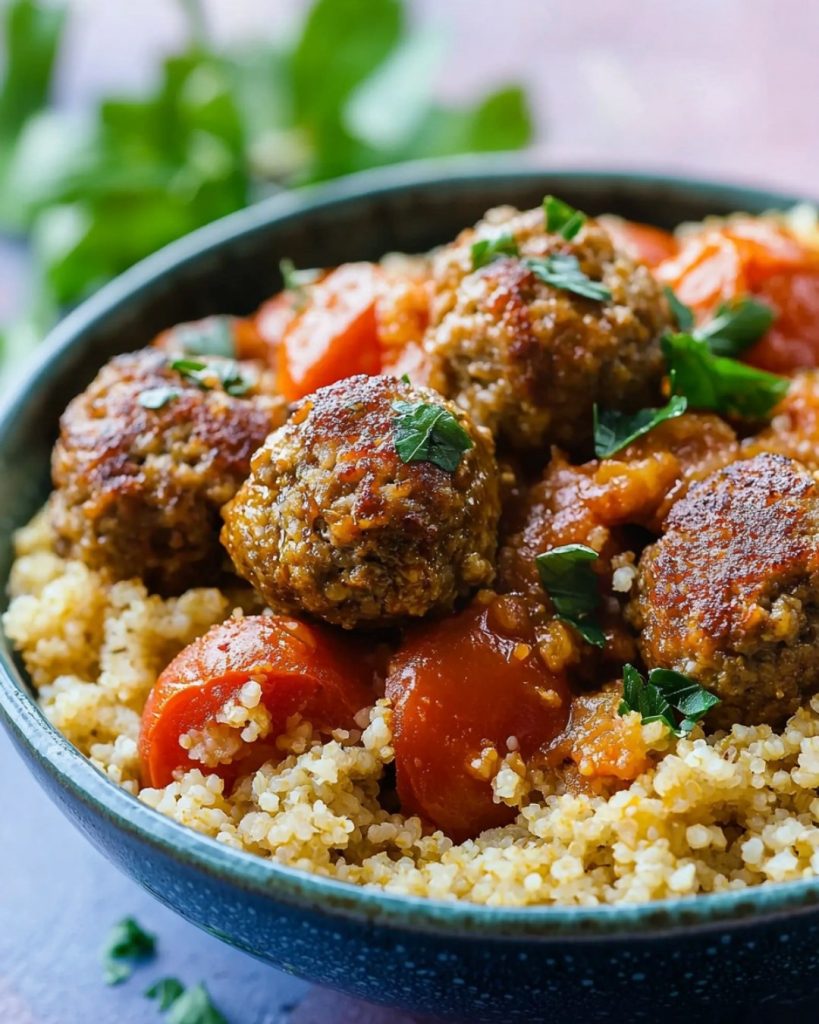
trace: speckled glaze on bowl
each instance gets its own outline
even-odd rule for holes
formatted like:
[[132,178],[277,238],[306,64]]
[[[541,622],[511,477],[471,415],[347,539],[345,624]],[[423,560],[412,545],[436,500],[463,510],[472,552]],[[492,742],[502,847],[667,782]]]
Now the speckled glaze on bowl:
[[[453,1020],[523,1022],[542,1020],[611,1021],[719,1015],[740,1005],[805,998],[819,985],[819,880],[773,885],[743,892],[614,908],[493,908],[392,896],[304,874],[223,847],[159,815],[111,783],[50,726],[37,708],[19,665],[3,639],[0,649],[0,715],[25,761],[52,798],[99,849],[164,903],[210,932],[283,970],[377,1001]],[[27,378],[0,410],[0,583],[8,576],[11,531],[29,518],[47,494],[49,453],[61,409],[111,355],[145,345],[160,328],[215,312],[248,312],[279,286],[277,261],[286,254],[302,267],[374,258],[389,250],[420,251],[449,238],[493,204],[535,205],[550,191],[593,213],[610,211],[667,226],[713,213],[789,206],[796,198],[723,185],[638,175],[552,172],[496,158],[404,167],[363,175],[325,188],[279,196],[189,236],[137,266],[67,317],[45,344]]]

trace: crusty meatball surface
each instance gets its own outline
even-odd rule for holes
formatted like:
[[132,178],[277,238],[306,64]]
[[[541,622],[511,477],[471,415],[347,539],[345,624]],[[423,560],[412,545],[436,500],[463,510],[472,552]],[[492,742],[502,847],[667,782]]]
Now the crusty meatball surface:
[[[592,433],[592,408],[595,401],[607,408],[630,411],[659,402],[664,365],[659,338],[670,322],[666,300],[648,268],[616,250],[608,233],[590,220],[572,241],[546,231],[541,209],[521,213],[504,207],[490,212],[484,220],[436,255],[433,273],[435,287],[431,323],[424,342],[434,364],[430,384],[468,410],[478,423],[488,426],[502,441],[520,450],[531,450],[554,443],[572,452],[588,454]],[[588,278],[609,288],[611,298],[601,302],[543,282],[524,261],[558,254],[573,255]],[[471,246],[475,241],[511,234],[520,255],[500,257],[473,272]]]
[[630,609],[633,622],[640,630],[640,648],[648,668],[670,668],[687,674],[723,700],[709,717],[712,723],[729,725],[733,722],[778,724],[797,709],[804,697],[819,689],[819,488],[813,476],[801,464],[780,455],[764,454],[725,467],[694,487],[669,511],[665,536],[644,551],[639,564],[638,593]]
[[[168,594],[217,581],[227,562],[219,541],[220,507],[230,499],[250,472],[250,457],[285,416],[283,400],[258,394],[259,376],[252,365],[209,359],[188,366],[206,365],[204,374],[183,374],[172,368],[174,357],[154,348],[114,358],[66,409],[52,457],[53,494],[48,508],[61,553],[78,558],[116,579],[142,577],[150,589]],[[243,393],[241,397],[228,394],[224,387]]]
[[[428,389],[414,388],[392,377],[359,375],[321,389],[299,401],[287,423],[274,433],[254,458],[251,476],[225,510],[222,538],[239,573],[251,582],[275,611],[306,612],[344,627],[388,625],[404,618],[451,610],[457,598],[492,580],[499,510],[498,477],[490,434],[474,425],[465,413]],[[429,461],[403,461],[396,449],[397,402],[414,405],[425,403],[450,411],[473,442],[452,473]]]

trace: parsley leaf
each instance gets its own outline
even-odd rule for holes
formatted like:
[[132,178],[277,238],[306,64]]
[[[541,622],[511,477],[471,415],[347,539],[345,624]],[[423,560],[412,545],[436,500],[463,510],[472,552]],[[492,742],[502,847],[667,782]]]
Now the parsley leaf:
[[306,300],[306,289],[320,279],[323,272],[317,268],[297,269],[292,259],[284,257],[278,262],[284,288],[294,294],[298,306],[303,305]]
[[671,379],[672,393],[686,397],[690,406],[699,409],[709,409],[742,417],[757,418],[766,416],[788,391],[789,383],[787,379],[712,353],[707,342],[690,334],[666,334],[662,341],[662,345]]
[[736,356],[755,343],[769,330],[775,319],[774,311],[766,304],[749,297],[744,297],[719,306],[713,319],[694,331],[695,336],[708,342],[711,351],[720,356]]
[[687,410],[687,397],[680,395],[672,395],[667,404],[660,408],[645,408],[632,415],[615,410],[598,410],[596,403],[593,410],[595,455],[599,458],[607,458],[626,447],[638,438],[646,434],[663,422],[678,417]]
[[237,363],[231,360],[210,363],[184,358],[171,360],[170,368],[179,373],[187,380],[204,390],[211,390],[220,385],[226,393],[233,397],[242,397],[251,390],[251,382],[242,375]]
[[200,983],[185,990],[171,1003],[166,1018],[166,1024],[228,1024],[227,1020],[214,1005],[204,985]]
[[634,666],[627,664],[623,671],[623,699],[618,708],[618,715],[624,715],[636,710],[640,715],[644,724],[660,720],[678,737],[686,736],[709,710],[721,703],[720,699],[688,677],[673,670],[661,669],[651,669],[647,681]]
[[572,240],[582,228],[586,221],[586,215],[565,202],[551,195],[547,195],[543,201],[546,231],[559,233],[565,240]]
[[517,244],[511,233],[506,232],[491,238],[481,239],[473,243],[470,250],[473,271],[487,265],[500,256],[507,256],[516,257],[520,254]]
[[156,410],[163,408],[165,405],[179,397],[180,393],[178,389],[171,386],[160,386],[142,391],[137,398],[138,404],[147,409]]
[[457,469],[463,454],[474,446],[474,442],[452,413],[440,406],[424,402],[414,403],[400,401],[393,403],[393,409],[399,414],[395,421],[395,448],[403,463],[419,461],[431,462],[447,472],[453,472]]
[[598,579],[589,563],[598,559],[598,553],[585,545],[572,544],[554,548],[535,557],[535,562],[543,588],[548,593],[558,617],[575,628],[586,641],[598,647],[605,646],[605,636],[593,618],[593,613],[598,609],[600,602]]
[[172,977],[168,977],[159,980],[149,987],[144,993],[147,998],[153,999],[157,999],[159,1010],[164,1012],[182,995],[185,989],[181,982],[177,979]]
[[542,258],[528,258],[523,262],[540,280],[549,285],[597,301],[605,301],[611,298],[611,291],[600,282],[592,281],[581,269],[577,259],[573,254],[556,253]]
[[236,349],[234,339],[234,318],[229,316],[210,316],[200,321],[180,324],[171,329],[173,337],[183,351],[192,356],[217,356],[234,360],[236,356]]
[[130,977],[133,963],[151,958],[155,954],[156,942],[155,936],[144,931],[133,917],[126,917],[114,926],[110,933],[103,951],[104,973],[106,984],[115,985]]
[[682,332],[691,332],[695,325],[695,318],[692,310],[678,298],[674,292],[669,286],[665,286],[663,290],[678,328]]

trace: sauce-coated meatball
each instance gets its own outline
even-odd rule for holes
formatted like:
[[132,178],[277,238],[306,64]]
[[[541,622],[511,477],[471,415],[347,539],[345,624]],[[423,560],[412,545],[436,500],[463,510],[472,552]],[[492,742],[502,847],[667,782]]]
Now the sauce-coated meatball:
[[[240,574],[247,578],[276,611],[305,612],[345,627],[389,624],[404,618],[451,610],[457,598],[492,580],[499,506],[497,471],[489,432],[476,428],[467,415],[430,390],[414,388],[391,377],[359,375],[321,389],[297,403],[288,423],[274,433],[253,459],[253,473],[224,512],[225,522],[222,538]],[[452,413],[472,443],[452,472],[430,461],[403,461],[396,449],[397,403],[427,404]]]
[[[608,408],[629,411],[658,403],[664,366],[659,337],[670,324],[666,300],[648,268],[616,250],[607,232],[590,220],[572,241],[545,230],[542,210],[519,213],[508,209],[491,211],[487,218],[437,254],[434,264],[435,295],[425,344],[434,365],[430,383],[470,412],[472,417],[515,448],[531,451],[555,443],[573,452],[588,452],[592,431],[592,407],[596,401]],[[526,261],[556,255],[575,257],[583,274],[610,290],[610,298],[601,302],[543,282]],[[519,255],[504,256],[473,272],[471,250],[473,242],[506,234],[513,238]]]
[[[149,588],[168,593],[216,582],[227,562],[219,542],[220,507],[232,497],[250,471],[250,457],[285,416],[284,402],[257,393],[258,376],[255,368],[222,360],[205,360],[206,370],[200,380],[172,369],[173,357],[159,350],[147,350],[114,358],[81,395],[72,400],[61,420],[61,431],[51,459],[55,490],[50,503],[50,515],[61,553],[80,559],[118,579],[142,576]],[[243,393],[241,397],[228,394],[224,387]]]
[[780,722],[797,709],[804,697],[819,689],[819,488],[813,476],[800,464],[782,456],[765,454],[729,466],[694,486],[668,514],[665,536],[644,551],[639,565],[638,594],[630,610],[635,625],[641,630],[640,647],[647,666],[673,669],[687,674],[723,700],[709,717],[714,724]]

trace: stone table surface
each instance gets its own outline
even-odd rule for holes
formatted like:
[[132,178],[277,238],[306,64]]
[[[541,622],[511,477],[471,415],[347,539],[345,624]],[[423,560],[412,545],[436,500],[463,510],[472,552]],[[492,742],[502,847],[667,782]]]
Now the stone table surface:
[[[542,156],[552,164],[658,168],[782,186],[811,197],[818,195],[819,135],[817,124],[819,5],[812,0],[694,0],[683,5],[652,0],[585,0],[581,3],[546,3],[539,0],[413,0],[413,17],[442,24],[449,30],[449,58],[439,88],[454,98],[511,78],[526,80],[532,94]],[[66,821],[30,778],[4,734],[0,737],[0,1024],[140,1024],[160,1019],[142,991],[159,976],[175,975],[188,984],[204,979],[231,1024],[412,1024],[412,1017],[371,1006],[290,978],[220,943],[165,909],[105,861]],[[61,101],[80,105],[102,90],[139,88],[157,55],[179,43],[179,14],[170,0],[77,0],[68,58],[60,72]],[[103,984],[98,952],[112,923],[130,913],[160,938],[157,962],[138,969],[131,981],[112,989]],[[284,32],[305,5],[301,0],[210,0],[207,7],[215,31],[224,36]],[[779,1007],[738,1008],[731,1019],[748,1024],[794,1024],[816,1018],[815,1003],[790,1010]],[[6,273],[0,288],[0,307],[7,306],[17,279]]]

